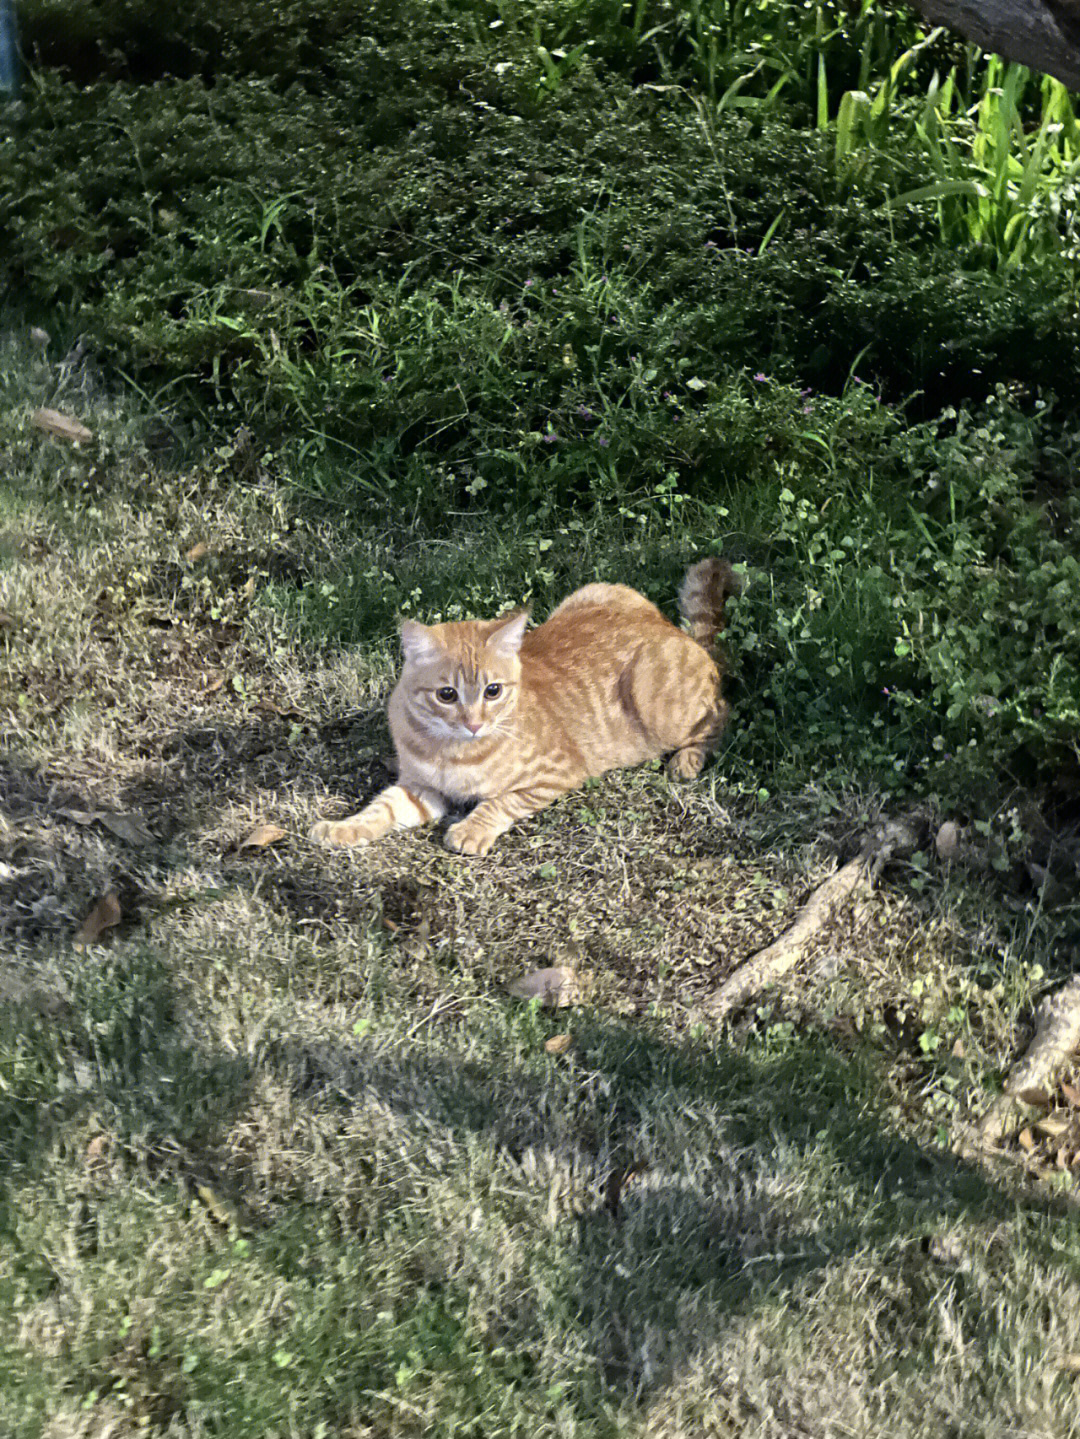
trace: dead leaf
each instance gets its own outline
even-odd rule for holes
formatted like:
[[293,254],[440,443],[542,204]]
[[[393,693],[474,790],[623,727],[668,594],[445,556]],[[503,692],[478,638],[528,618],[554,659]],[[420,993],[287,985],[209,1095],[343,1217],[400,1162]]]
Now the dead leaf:
[[251,575],[245,583],[241,590],[242,597],[249,600],[255,595],[257,580],[255,575]]
[[1049,907],[1055,907],[1068,901],[1072,897],[1070,888],[1056,879],[1046,868],[1028,859],[1025,866],[1035,888],[1040,894],[1043,903]]
[[144,846],[155,842],[155,838],[146,825],[141,815],[136,812],[85,811],[68,808],[55,812],[60,816],[82,826],[86,826],[98,822],[105,826],[112,834],[130,844],[137,846]]
[[31,414],[31,423],[47,433],[75,444],[84,443],[93,440],[93,433],[80,422],[73,418],[53,409],[41,408]]
[[525,1000],[540,999],[543,1007],[560,1008],[574,1004],[580,1000],[580,986],[576,975],[572,969],[561,967],[552,967],[535,970],[509,985],[509,993],[514,997]]
[[935,846],[939,859],[946,862],[955,857],[958,848],[960,831],[958,825],[952,821],[947,821],[939,828],[935,841]]
[[272,823],[257,825],[239,845],[238,849],[266,847],[286,837],[287,831]]
[[97,941],[99,937],[105,930],[118,924],[123,916],[116,894],[110,891],[98,902],[86,917],[76,934],[73,942],[76,948],[81,948]]
[[91,1163],[97,1163],[105,1157],[109,1142],[109,1137],[104,1134],[99,1134],[90,1140],[85,1153],[86,1160]]
[[148,828],[142,816],[136,812],[123,813],[119,812],[103,812],[95,817],[113,834],[125,842],[134,846],[145,846],[155,843],[155,838]]
[[965,1054],[965,1047],[962,1040],[958,1038],[954,1043],[951,1051],[953,1058],[962,1059]]
[[1061,1354],[1055,1360],[1056,1367],[1063,1372],[1080,1376],[1080,1353],[1076,1352]]
[[1046,1090],[1038,1086],[1030,1086],[1016,1092],[1016,1097],[1029,1106],[1045,1108],[1050,1105],[1050,1096]]
[[205,677],[205,694],[210,695],[214,694],[221,690],[225,683],[226,675],[224,671],[216,671]]
[[1051,1114],[1036,1122],[1034,1128],[1040,1133],[1053,1138],[1058,1138],[1065,1134],[1070,1128],[1069,1121],[1056,1114]]
[[1060,1087],[1063,1095],[1069,1105],[1075,1108],[1080,1108],[1080,1089],[1064,1081]]
[[271,699],[263,697],[255,702],[254,708],[261,712],[271,714],[286,720],[299,722],[305,720],[305,716],[299,711],[293,708],[287,708],[283,707]]
[[544,1048],[546,1052],[557,1055],[566,1052],[572,1045],[572,1035],[562,1032],[551,1037],[545,1041]]
[[185,552],[184,557],[186,561],[193,563],[205,557],[210,551],[210,545],[205,541],[200,541]]
[[1030,1152],[1035,1149],[1035,1140],[1030,1128],[1025,1128],[1018,1134],[1018,1141],[1022,1148]]
[[228,1202],[219,1197],[209,1185],[204,1183],[198,1183],[195,1187],[197,1195],[215,1221],[224,1227],[230,1227],[236,1223],[237,1217],[235,1210]]
[[604,1200],[605,1206],[613,1217],[617,1217],[623,1191],[648,1170],[648,1165],[643,1163],[624,1166],[617,1166],[610,1170],[603,1184]]
[[98,813],[94,811],[84,811],[76,809],[62,809],[55,812],[60,816],[80,825],[85,826],[92,824],[98,817]]

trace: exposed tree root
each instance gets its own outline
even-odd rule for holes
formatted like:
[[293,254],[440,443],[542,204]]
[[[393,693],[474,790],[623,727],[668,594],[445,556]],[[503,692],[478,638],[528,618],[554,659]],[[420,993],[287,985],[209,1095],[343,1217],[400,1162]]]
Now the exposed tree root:
[[801,960],[833,919],[841,906],[854,896],[863,908],[881,867],[898,853],[910,853],[917,847],[921,831],[917,820],[908,819],[886,823],[867,838],[860,854],[814,890],[800,910],[792,926],[776,941],[750,958],[702,1003],[701,1010],[710,1017],[722,1019],[777,982]]
[[801,909],[792,927],[771,945],[755,954],[730,976],[702,1005],[704,1012],[715,1018],[723,1018],[778,981],[797,964],[833,917],[839,906],[857,890],[868,890],[870,883],[870,871],[866,860],[861,856],[853,860],[815,889]]
[[1025,1054],[1010,1073],[1003,1091],[971,1134],[957,1146],[961,1149],[971,1149],[973,1140],[984,1145],[992,1145],[1007,1137],[1021,1125],[1024,1104],[1045,1102],[1048,1091],[1062,1065],[1080,1045],[1080,976],[1076,976],[1042,1001],[1036,1013],[1036,1033]]

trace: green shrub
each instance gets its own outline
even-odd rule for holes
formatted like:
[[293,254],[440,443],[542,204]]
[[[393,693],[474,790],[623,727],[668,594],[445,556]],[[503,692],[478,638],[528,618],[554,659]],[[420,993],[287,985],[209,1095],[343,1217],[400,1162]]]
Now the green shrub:
[[[862,479],[842,487],[793,468],[775,500],[775,531],[768,549],[756,547],[757,581],[734,611],[729,642],[749,709],[748,757],[763,756],[788,774],[811,771],[827,776],[860,767],[904,791],[929,787],[969,804],[993,792],[1004,777],[1021,786],[1076,763],[1080,730],[1080,568],[1070,540],[1080,516],[1080,497],[1062,481],[1073,464],[1080,438],[1075,428],[1062,433],[1045,407],[1027,417],[998,394],[980,414],[947,410],[938,419],[910,428],[899,422],[877,427],[878,441],[856,416],[874,403],[864,391],[851,397],[854,430],[867,437]],[[764,511],[756,519],[759,534],[768,526]]]
[[1063,279],[966,273],[930,243],[918,216],[891,217],[859,195],[836,200],[827,141],[731,115],[716,146],[685,101],[598,87],[586,74],[525,124],[510,92],[479,120],[473,103],[380,88],[384,58],[374,57],[355,101],[247,80],[76,88],[42,76],[21,134],[6,136],[0,180],[0,239],[20,298],[64,308],[101,349],[158,383],[187,378],[264,429],[341,439],[364,456],[353,472],[364,493],[411,494],[438,465],[454,480],[436,507],[486,486],[487,497],[604,495],[656,481],[673,468],[682,481],[733,461],[715,425],[695,423],[704,401],[683,384],[761,370],[839,392],[855,362],[894,399],[920,387],[957,402],[980,396],[1000,380],[1076,395],[1076,322]]

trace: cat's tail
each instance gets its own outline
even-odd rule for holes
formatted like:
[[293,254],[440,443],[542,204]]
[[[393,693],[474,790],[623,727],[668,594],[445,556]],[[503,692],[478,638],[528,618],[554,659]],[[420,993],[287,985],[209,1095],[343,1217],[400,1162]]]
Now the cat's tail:
[[711,557],[698,562],[689,568],[680,587],[678,598],[679,611],[690,635],[707,649],[712,649],[725,624],[725,608],[728,595],[741,593],[743,585],[726,558]]

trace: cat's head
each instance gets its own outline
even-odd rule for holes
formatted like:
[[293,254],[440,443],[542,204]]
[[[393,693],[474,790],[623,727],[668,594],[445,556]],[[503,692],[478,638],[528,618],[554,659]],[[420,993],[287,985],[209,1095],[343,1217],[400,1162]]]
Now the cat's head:
[[400,685],[409,719],[433,738],[462,744],[496,734],[517,704],[521,668],[519,654],[529,616],[524,610],[489,621],[471,621],[425,626],[409,619],[401,624],[404,664]]

